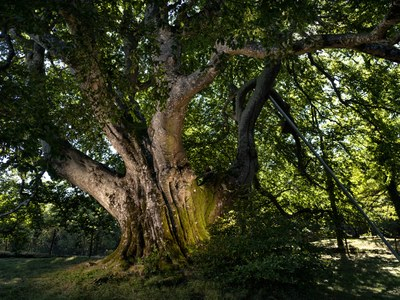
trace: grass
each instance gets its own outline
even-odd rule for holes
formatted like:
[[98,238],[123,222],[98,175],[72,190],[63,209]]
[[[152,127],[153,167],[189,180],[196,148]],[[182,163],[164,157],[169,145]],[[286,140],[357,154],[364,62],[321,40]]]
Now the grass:
[[334,246],[333,240],[327,240],[320,242],[328,251],[329,255],[325,255],[324,259],[329,260],[332,268],[332,273],[324,278],[322,277],[319,285],[320,289],[318,292],[323,294],[325,299],[354,299],[358,298],[363,299],[400,299],[400,264],[393,255],[389,251],[379,238],[364,237],[366,238],[352,239],[348,239],[349,258],[344,259],[337,255],[332,254],[332,250]]
[[[186,280],[182,273],[169,274],[164,276],[158,275],[147,277],[126,273],[116,273],[97,267],[95,261],[80,257],[71,257],[67,258],[0,258],[0,300],[35,299],[45,300],[56,299],[203,299],[204,294],[209,299],[218,299],[219,295],[214,295],[214,290],[209,283],[194,280],[188,285]],[[210,291],[204,293],[204,289]]]
[[[207,282],[197,277],[191,270],[186,270],[162,275],[142,276],[128,273],[116,273],[97,266],[96,262],[82,257],[62,258],[0,258],[0,299],[6,300],[17,299],[133,299],[249,299],[249,291],[227,291],[221,290],[216,282]],[[351,252],[350,259],[343,259],[330,251],[331,241],[324,241],[320,243],[327,249],[327,255],[323,258],[329,262],[331,272],[322,274],[315,290],[308,291],[307,299],[400,299],[400,265],[385,249],[376,239],[355,239],[349,241]],[[252,297],[254,299],[266,299],[266,295],[259,294]],[[282,299],[277,296],[269,299]]]

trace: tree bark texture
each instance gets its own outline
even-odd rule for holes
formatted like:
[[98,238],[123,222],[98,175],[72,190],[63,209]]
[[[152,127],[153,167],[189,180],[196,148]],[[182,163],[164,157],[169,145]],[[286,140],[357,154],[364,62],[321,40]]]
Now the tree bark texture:
[[[140,169],[129,170],[122,176],[108,169],[72,147],[66,142],[57,158],[53,158],[53,168],[61,176],[93,196],[119,223],[122,233],[120,244],[112,257],[125,261],[130,261],[150,255],[155,250],[166,254],[165,260],[178,261],[184,259],[194,246],[208,237],[207,227],[219,213],[217,197],[207,186],[197,186],[194,174],[188,167],[178,168],[155,164],[153,165],[163,169],[154,169],[145,164],[141,165]],[[161,152],[154,155],[161,156]]]

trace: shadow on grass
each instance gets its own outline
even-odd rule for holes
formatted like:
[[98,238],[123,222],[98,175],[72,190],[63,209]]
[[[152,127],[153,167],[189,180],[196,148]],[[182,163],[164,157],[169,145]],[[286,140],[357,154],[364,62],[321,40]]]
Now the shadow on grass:
[[55,257],[51,258],[0,258],[0,299],[41,299],[40,295],[46,294],[46,291],[37,289],[42,285],[40,283],[41,279],[51,278],[51,274],[64,271],[67,268],[89,260],[88,258],[82,257]]
[[315,294],[320,296],[317,298],[330,299],[400,299],[400,263],[394,260],[382,257],[358,257],[355,259],[340,259],[332,262],[333,273],[323,279],[318,290]]

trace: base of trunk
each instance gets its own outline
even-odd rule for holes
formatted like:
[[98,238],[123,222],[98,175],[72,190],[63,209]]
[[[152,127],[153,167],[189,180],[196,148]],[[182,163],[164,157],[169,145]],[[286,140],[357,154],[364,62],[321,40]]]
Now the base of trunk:
[[[149,199],[144,199],[140,208],[133,209],[138,213],[127,214],[125,220],[120,223],[122,233],[120,242],[116,250],[104,259],[103,263],[109,267],[126,270],[134,265],[144,265],[148,268],[160,270],[169,269],[186,264],[190,255],[196,247],[209,238],[208,227],[222,212],[222,193],[216,191],[210,186],[198,186],[195,180],[190,183],[180,180],[179,182],[167,183],[168,189],[161,198],[156,205],[151,203]],[[153,202],[154,197],[150,197]],[[144,201],[149,201],[146,205]]]

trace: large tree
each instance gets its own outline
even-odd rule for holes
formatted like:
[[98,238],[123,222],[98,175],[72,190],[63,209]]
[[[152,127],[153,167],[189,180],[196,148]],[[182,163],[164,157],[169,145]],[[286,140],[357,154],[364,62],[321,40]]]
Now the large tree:
[[[338,52],[337,65],[345,57],[350,61],[356,59],[358,64],[370,65],[372,61],[384,61],[388,69],[393,70],[400,61],[399,39],[400,1],[190,1],[109,1],[56,1],[4,1],[0,4],[1,18],[1,108],[0,112],[2,164],[6,169],[17,165],[21,173],[41,173],[44,167],[55,177],[64,179],[91,195],[119,222],[122,234],[120,243],[111,260],[136,260],[157,251],[170,261],[184,261],[192,248],[208,237],[207,227],[238,197],[246,193],[255,182],[260,166],[256,139],[263,126],[259,119],[265,107],[272,108],[268,98],[273,97],[292,118],[295,113],[287,101],[297,93],[306,95],[311,74],[305,80],[299,72],[315,72],[315,63],[306,66],[310,53],[329,55]],[[204,124],[195,124],[190,104],[219,101],[221,112],[221,128],[228,124],[236,133],[234,152],[228,151],[230,163],[221,163],[218,172],[206,168],[206,164],[197,163],[195,172],[188,155],[192,143],[184,141],[185,132],[196,132],[195,126],[204,128]],[[292,154],[299,173],[312,184],[311,171],[297,135],[289,129],[292,139]],[[335,91],[337,79],[322,69],[322,73],[330,79]],[[332,89],[324,82],[319,90],[329,94]],[[340,99],[346,108],[353,103]],[[353,59],[354,52],[363,54]],[[214,133],[221,132],[220,128],[214,128]],[[199,143],[196,148],[209,146]],[[315,107],[310,99],[309,107]],[[186,122],[191,117],[190,127]]]

